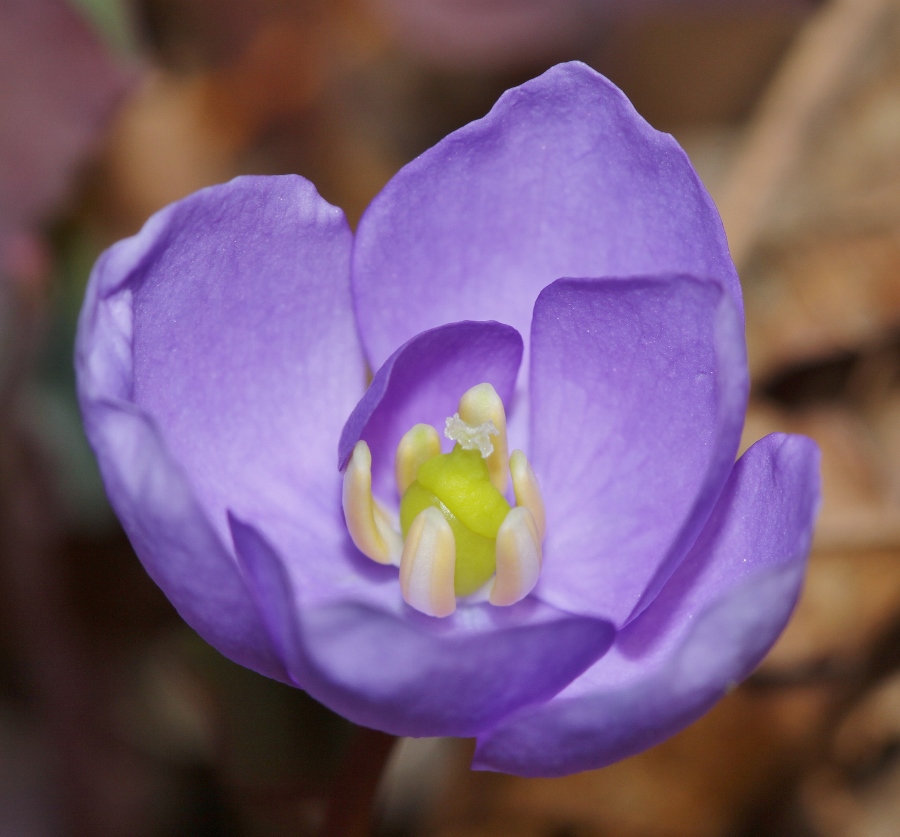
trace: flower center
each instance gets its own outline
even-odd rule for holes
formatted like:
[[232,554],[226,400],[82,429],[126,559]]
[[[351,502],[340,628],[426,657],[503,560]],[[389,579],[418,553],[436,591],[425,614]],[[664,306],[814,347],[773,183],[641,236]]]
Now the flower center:
[[[511,605],[528,595],[538,581],[545,515],[540,489],[524,454],[517,449],[507,461],[506,419],[501,399],[490,384],[480,384],[462,395],[457,413],[446,420],[445,435],[456,443],[451,453],[442,454],[438,433],[431,425],[417,424],[402,437],[395,458],[395,475],[400,498],[399,530],[386,509],[371,494],[371,454],[365,441],[357,442],[344,475],[343,506],[348,530],[356,546],[375,562],[399,564],[402,596],[413,607],[431,616],[447,616],[456,609],[456,597],[466,597],[484,591],[493,605]],[[504,495],[511,475],[516,504],[513,508]]]
[[479,450],[466,450],[458,443],[451,453],[438,455],[423,463],[418,470],[417,478],[404,492],[400,506],[400,526],[405,538],[415,518],[427,507],[437,508],[449,524],[454,537],[456,552],[454,587],[457,596],[467,596],[476,592],[494,575],[496,561],[495,550],[498,531],[510,510],[510,505],[490,481],[489,470]]

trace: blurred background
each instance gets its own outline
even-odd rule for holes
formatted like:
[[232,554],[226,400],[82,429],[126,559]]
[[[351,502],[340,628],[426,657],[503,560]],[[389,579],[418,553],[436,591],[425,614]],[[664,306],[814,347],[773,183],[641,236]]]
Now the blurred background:
[[152,212],[198,188],[243,173],[301,173],[354,221],[395,170],[453,129],[484,114],[502,91],[562,60],[580,58],[612,79],[651,123],[681,141],[720,208],[744,285],[753,391],[744,446],[774,429],[810,434],[822,447],[825,497],[804,595],[788,630],[757,672],[694,726],[651,751],[602,770],[549,781],[469,772],[470,741],[399,741],[378,791],[376,833],[385,837],[891,837],[900,833],[900,0],[217,0],[0,0],[0,836],[5,837],[265,837],[327,834],[334,802],[387,742],[365,736],[306,696],[230,664],[188,630],[144,573],[110,511],[78,421],[71,356],[76,317],[90,265],[105,246],[136,231]]

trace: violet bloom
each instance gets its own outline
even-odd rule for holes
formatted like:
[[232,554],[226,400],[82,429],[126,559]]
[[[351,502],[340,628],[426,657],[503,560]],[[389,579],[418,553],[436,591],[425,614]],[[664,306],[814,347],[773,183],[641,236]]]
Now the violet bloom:
[[[782,629],[799,594],[818,496],[817,450],[807,438],[773,434],[735,461],[748,393],[740,289],[717,212],[678,145],[644,123],[617,89],[584,65],[568,63],[504,95],[488,116],[451,135],[399,172],[369,207],[354,238],[341,214],[300,177],[247,177],[199,192],[155,214],[140,233],[108,250],[94,269],[81,318],[77,356],[82,413],[112,502],[144,565],[190,625],[227,657],[299,688],[357,723],[410,736],[478,736],[475,766],[529,775],[558,775],[603,765],[652,745],[694,720],[755,666]],[[490,449],[515,451],[510,473]],[[446,421],[458,445],[438,436]]]

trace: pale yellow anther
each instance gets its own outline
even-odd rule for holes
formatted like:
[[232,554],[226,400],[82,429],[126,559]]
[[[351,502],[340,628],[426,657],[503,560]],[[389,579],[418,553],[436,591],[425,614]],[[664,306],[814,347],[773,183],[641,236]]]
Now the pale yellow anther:
[[400,561],[400,584],[403,597],[408,604],[421,612],[434,617],[446,617],[456,610],[454,583],[456,555],[455,539],[450,525],[440,511],[433,506],[425,509],[416,516],[409,528]]
[[384,564],[397,564],[403,547],[401,534],[393,528],[387,515],[372,496],[371,453],[366,442],[360,440],[355,446],[343,478],[342,504],[348,532],[357,548],[372,560]]
[[542,543],[545,533],[545,509],[541,491],[532,469],[524,453],[520,450],[515,450],[509,459],[509,467],[517,505],[527,508],[531,512],[539,534],[539,538]]
[[500,527],[496,541],[496,574],[489,598],[492,605],[509,606],[525,598],[536,585],[541,571],[542,557],[541,539],[532,513],[525,506],[517,506],[511,510]]
[[404,434],[398,446],[395,459],[395,477],[398,490],[401,496],[415,480],[420,466],[429,459],[440,454],[441,450],[440,436],[435,428],[426,424],[417,424]]
[[508,451],[506,418],[503,403],[493,386],[488,383],[482,383],[465,392],[459,402],[458,415],[467,425],[476,426],[491,421],[498,432],[491,435],[493,450],[486,458],[491,481],[501,493],[505,492],[507,485],[507,461]]

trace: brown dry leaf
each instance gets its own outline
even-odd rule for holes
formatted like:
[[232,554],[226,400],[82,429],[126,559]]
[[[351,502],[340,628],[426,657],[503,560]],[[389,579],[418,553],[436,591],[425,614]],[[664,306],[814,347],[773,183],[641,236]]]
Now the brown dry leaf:
[[[608,767],[557,779],[525,779],[506,775],[460,771],[443,804],[437,810],[431,835],[482,834],[475,827],[523,822],[546,824],[540,834],[598,834],[625,837],[710,837],[724,833],[756,797],[766,792],[781,776],[791,757],[777,714],[781,706],[769,696],[739,690],[726,697],[700,721],[656,748]],[[472,755],[470,749],[460,754],[460,765]]]
[[900,110],[900,8],[895,0],[881,1],[877,22],[844,72],[839,88],[833,91],[829,104],[810,125],[805,146],[773,207],[766,229],[779,235],[795,237],[808,229],[829,230],[898,228],[900,213]]
[[[900,353],[894,349],[900,321],[900,4],[897,0],[831,0],[810,25],[747,134],[743,157],[739,153],[723,212],[741,260],[747,310],[748,347],[757,396],[748,419],[745,443],[773,430],[804,433],[816,439],[822,451],[823,505],[816,533],[816,555],[811,564],[809,589],[796,621],[772,658],[792,647],[794,657],[822,652],[821,639],[845,631],[845,653],[859,653],[887,612],[897,606],[894,562],[900,561]],[[767,160],[762,151],[777,149],[779,138],[788,150]],[[756,210],[756,217],[740,218],[735,212],[740,205]],[[871,608],[860,590],[877,599]],[[885,589],[875,590],[879,576]]]
[[[862,231],[849,227],[829,231],[811,230],[797,237],[789,237],[759,245],[743,275],[747,308],[747,324],[751,371],[756,379],[766,378],[786,364],[852,349],[900,323],[900,217],[898,213],[896,226]],[[900,193],[899,177],[895,188]]]
[[200,188],[227,180],[244,170],[242,156],[272,124],[309,108],[324,84],[324,52],[326,41],[315,21],[275,18],[258,26],[240,56],[228,66],[186,74],[160,70],[148,76],[144,86],[121,113],[109,138],[103,172],[113,236],[131,234],[152,212]]
[[598,832],[594,829],[566,824],[561,825],[551,822],[535,821],[528,818],[496,818],[482,823],[450,826],[429,834],[429,837],[609,837],[608,833]]
[[900,551],[878,550],[874,551],[819,551],[812,556],[807,583],[791,623],[763,663],[760,671],[766,674],[778,673],[786,677],[813,672],[817,669],[823,674],[840,675],[854,670],[865,657],[868,650],[893,621],[900,610]]
[[745,427],[742,449],[768,433],[777,431],[809,435],[818,443],[822,456],[823,502],[815,532],[815,547],[825,549],[871,548],[900,544],[900,509],[894,499],[891,483],[895,473],[890,459],[885,459],[875,432],[863,414],[847,405],[821,406],[798,412],[779,410],[770,404],[751,404]]
[[[835,0],[824,7],[816,24],[819,42],[799,45],[790,78],[776,88],[760,115],[758,127],[749,129],[743,152],[737,157],[730,186],[722,201],[723,216],[742,271],[747,307],[748,338],[752,368],[757,377],[765,377],[781,366],[838,350],[851,348],[900,323],[900,94],[900,4],[895,0]],[[829,73],[832,84],[817,89],[815,72]],[[764,157],[769,148],[790,150]],[[834,65],[836,51],[843,56],[840,66]],[[842,53],[844,34],[851,42]]]
[[680,130],[687,126],[738,125],[748,116],[756,100],[804,21],[808,11],[802,4],[784,3],[758,7],[733,7],[729,13],[717,14],[658,12],[619,22],[598,46],[595,66],[624,90],[639,112],[657,129],[673,131],[681,139]]
[[881,683],[854,706],[837,727],[831,742],[828,761],[810,774],[801,786],[800,797],[804,818],[815,830],[816,837],[889,837],[896,834],[900,820],[900,701],[900,675],[895,674]]

